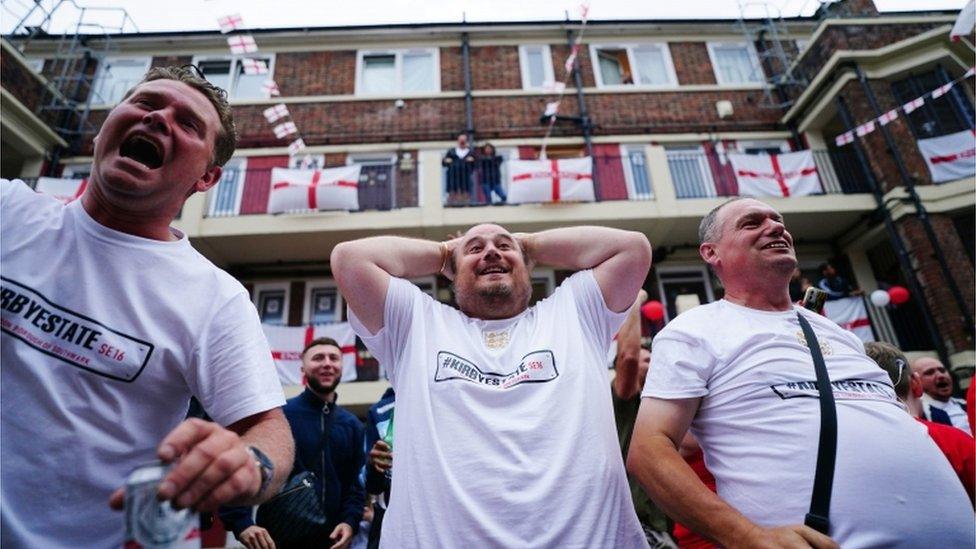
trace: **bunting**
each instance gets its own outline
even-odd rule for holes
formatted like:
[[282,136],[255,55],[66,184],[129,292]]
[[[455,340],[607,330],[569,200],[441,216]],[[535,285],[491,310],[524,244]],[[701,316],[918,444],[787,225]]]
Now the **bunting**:
[[546,90],[554,92],[556,96],[555,101],[547,101],[543,117],[548,117],[548,124],[542,140],[540,159],[546,160],[547,143],[556,124],[559,104],[565,92],[568,80],[572,76],[582,44],[583,35],[587,24],[590,6],[588,2],[583,2],[578,7],[581,23],[580,29],[573,41],[569,55],[563,65],[565,70],[563,80],[546,86]]

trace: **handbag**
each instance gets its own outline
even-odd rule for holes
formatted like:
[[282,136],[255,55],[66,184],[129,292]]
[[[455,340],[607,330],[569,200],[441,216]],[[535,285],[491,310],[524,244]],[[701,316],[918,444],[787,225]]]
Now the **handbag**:
[[816,372],[820,406],[820,425],[819,442],[815,476],[809,511],[805,517],[804,524],[828,536],[830,527],[829,512],[836,458],[837,438],[837,422],[836,407],[828,374],[819,343],[813,330],[808,321],[798,312],[798,319],[807,344],[810,349]]
[[278,494],[259,506],[256,515],[256,524],[266,529],[278,547],[310,546],[325,543],[329,541],[328,521],[315,487],[315,474],[309,471],[302,471],[293,475]]

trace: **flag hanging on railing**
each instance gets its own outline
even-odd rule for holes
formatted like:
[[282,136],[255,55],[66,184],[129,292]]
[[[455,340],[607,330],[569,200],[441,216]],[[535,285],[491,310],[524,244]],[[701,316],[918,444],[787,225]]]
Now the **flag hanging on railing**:
[[976,130],[965,130],[958,132],[938,137],[918,140],[918,147],[928,166],[933,182],[938,183],[956,180],[976,175]]
[[976,26],[976,1],[970,0],[963,8],[960,12],[950,32],[950,36],[953,41],[958,41],[963,37],[973,32],[974,26]]
[[595,201],[592,173],[592,157],[551,160],[509,160],[509,203],[530,203],[571,201],[588,202]]
[[729,153],[728,158],[732,165],[739,188],[739,194],[760,197],[785,197],[818,194],[823,192],[811,150],[805,150],[790,153],[778,154],[749,154]]
[[319,337],[328,337],[333,339],[341,346],[343,371],[341,381],[348,382],[357,380],[355,336],[350,323],[340,323],[291,327],[287,326],[261,325],[270,346],[280,381],[284,385],[294,385],[305,384],[301,371],[301,353],[307,344]]
[[842,328],[853,333],[864,342],[875,341],[873,334],[869,317],[862,297],[848,297],[825,302],[823,311],[825,316],[836,323]]
[[355,164],[336,168],[309,170],[278,168],[273,168],[271,176],[271,189],[268,204],[268,213],[274,214],[292,211],[313,210],[344,210],[353,211],[359,209],[358,184],[362,165]]
[[61,178],[39,177],[34,188],[38,192],[52,196],[66,204],[79,198],[84,192],[87,186],[88,179],[75,179]]

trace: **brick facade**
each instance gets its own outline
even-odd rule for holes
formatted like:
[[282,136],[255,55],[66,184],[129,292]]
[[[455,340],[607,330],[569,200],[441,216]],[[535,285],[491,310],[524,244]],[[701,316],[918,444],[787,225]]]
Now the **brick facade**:
[[356,51],[324,51],[320,52],[285,52],[277,54],[275,60],[274,77],[283,96],[346,95],[351,95],[355,92]]
[[710,59],[706,42],[673,42],[668,45],[679,84],[683,85],[700,84],[716,84],[716,77]]
[[15,59],[12,55],[5,54],[0,57],[0,80],[3,84],[3,88],[9,92],[26,107],[33,112],[39,108],[44,94],[44,87],[42,83],[30,70]]

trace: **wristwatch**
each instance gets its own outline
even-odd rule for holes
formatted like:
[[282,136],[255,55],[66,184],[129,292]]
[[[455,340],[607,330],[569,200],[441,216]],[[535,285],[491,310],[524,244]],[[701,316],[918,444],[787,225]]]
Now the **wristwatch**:
[[274,476],[274,464],[269,457],[260,450],[254,446],[248,446],[248,450],[254,459],[261,476],[261,482],[259,490],[255,495],[259,496],[264,493]]

